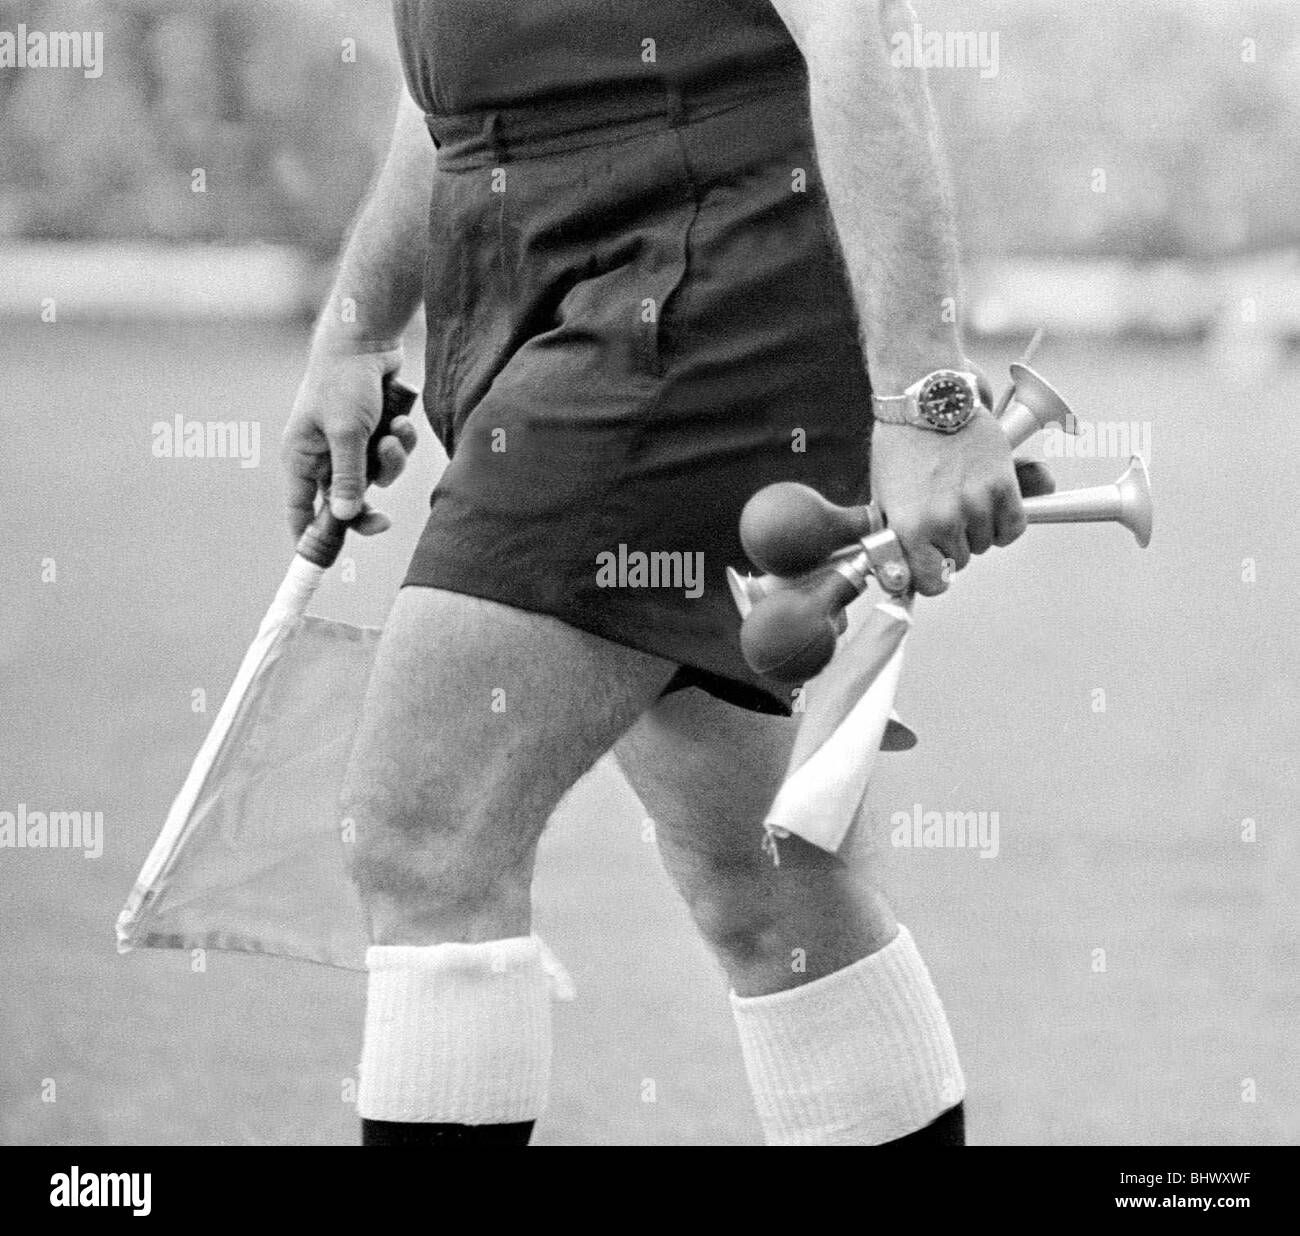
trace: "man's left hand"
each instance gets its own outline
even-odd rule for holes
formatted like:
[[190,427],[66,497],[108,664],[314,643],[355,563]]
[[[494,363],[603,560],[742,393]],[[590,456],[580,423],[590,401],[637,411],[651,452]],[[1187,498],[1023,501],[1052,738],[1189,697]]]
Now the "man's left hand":
[[[1021,496],[1049,492],[1055,487],[1048,472],[1038,464],[1016,464],[1006,437],[987,407],[981,407],[962,429],[951,436],[912,426],[876,423],[872,436],[871,493],[896,535],[912,569],[914,586],[921,595],[934,596],[946,591],[952,571],[964,569],[973,554],[983,554],[993,545],[1008,546],[1026,530]],[[981,378],[981,392],[987,392],[987,382]]]

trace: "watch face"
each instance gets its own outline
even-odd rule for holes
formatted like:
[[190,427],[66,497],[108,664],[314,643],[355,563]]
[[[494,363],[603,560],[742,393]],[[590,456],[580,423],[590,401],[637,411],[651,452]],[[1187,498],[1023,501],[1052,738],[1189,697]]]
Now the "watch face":
[[976,391],[970,379],[964,374],[954,371],[942,370],[930,375],[918,395],[918,405],[921,416],[935,429],[945,432],[955,432],[969,420],[976,407]]

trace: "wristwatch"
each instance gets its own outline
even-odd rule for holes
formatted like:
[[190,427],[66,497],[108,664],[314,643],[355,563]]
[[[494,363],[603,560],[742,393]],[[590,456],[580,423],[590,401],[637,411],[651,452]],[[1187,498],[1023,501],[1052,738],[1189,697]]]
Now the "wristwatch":
[[873,396],[873,410],[876,420],[882,423],[908,425],[944,433],[955,433],[968,423],[981,403],[976,374],[955,369],[941,369],[933,371],[910,386],[901,396]]

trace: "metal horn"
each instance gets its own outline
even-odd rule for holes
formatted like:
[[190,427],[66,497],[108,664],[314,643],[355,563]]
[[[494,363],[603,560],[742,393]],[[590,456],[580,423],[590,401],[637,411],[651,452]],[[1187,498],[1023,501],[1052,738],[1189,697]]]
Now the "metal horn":
[[1150,542],[1153,524],[1153,509],[1149,473],[1142,457],[1134,455],[1124,474],[1113,484],[1066,491],[1025,499],[1023,505],[1027,522],[1031,524],[1094,522],[1117,522],[1132,532],[1139,546],[1145,548]]
[[[1133,456],[1125,473],[1113,484],[1071,490],[1023,499],[1023,508],[1027,524],[1117,522],[1132,532],[1139,546],[1145,548],[1149,544],[1153,525],[1153,504],[1148,470],[1141,456]],[[864,542],[858,541],[839,549],[815,570],[793,577],[785,577],[773,574],[743,575],[728,566],[726,575],[737,608],[743,619],[761,599],[777,591],[807,589],[817,584],[828,571],[844,568],[863,552]]]
[[1076,420],[1068,404],[1050,384],[1026,364],[1017,361],[1010,366],[1012,385],[1006,406],[998,412],[998,420],[1013,448],[1025,442],[1036,432],[1052,424],[1059,425],[1063,432],[1077,433]]
[[[814,490],[792,481],[767,486],[752,496],[742,512],[740,524],[741,542],[751,560],[766,570],[785,577],[801,576],[814,570],[841,549],[885,528],[885,519],[875,504],[853,507],[836,507]],[[1076,420],[1065,400],[1039,375],[1020,361],[1011,366],[1012,382],[999,406],[997,422],[1014,450],[1040,430],[1053,423],[1067,433],[1076,433]]]

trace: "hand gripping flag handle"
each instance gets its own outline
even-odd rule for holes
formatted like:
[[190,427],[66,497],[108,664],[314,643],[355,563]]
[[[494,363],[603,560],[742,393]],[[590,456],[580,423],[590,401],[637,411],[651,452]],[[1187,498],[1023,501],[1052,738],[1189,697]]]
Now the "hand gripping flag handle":
[[[296,554],[324,570],[332,565],[341,551],[349,522],[333,516],[326,501],[297,542]],[[377,448],[383,437],[389,434],[394,420],[409,413],[417,396],[416,392],[389,375],[384,379],[382,409],[380,419],[370,437],[367,450],[367,477],[374,477],[379,467]]]
[[[340,554],[350,522],[334,518],[325,502],[299,540],[292,562],[239,668],[224,701],[192,765],[117,922],[118,947],[123,953],[135,945],[150,912],[150,906],[182,852],[187,834],[195,828],[196,807],[212,796],[214,773],[223,758],[244,740],[239,723],[248,701],[256,695],[258,681],[299,624],[324,575]],[[410,412],[417,393],[391,377],[384,379],[382,414],[368,445],[368,477],[378,471],[377,446],[396,418]]]

